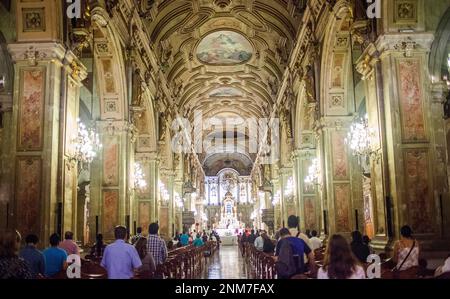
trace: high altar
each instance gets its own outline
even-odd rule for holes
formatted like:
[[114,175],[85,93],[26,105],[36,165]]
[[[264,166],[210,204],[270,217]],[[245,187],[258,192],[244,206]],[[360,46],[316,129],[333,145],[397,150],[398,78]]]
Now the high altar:
[[244,226],[244,224],[239,221],[237,216],[237,212],[236,203],[231,193],[227,192],[223,201],[221,211],[220,220],[217,229],[216,229],[219,235],[226,236],[237,235],[241,231]]

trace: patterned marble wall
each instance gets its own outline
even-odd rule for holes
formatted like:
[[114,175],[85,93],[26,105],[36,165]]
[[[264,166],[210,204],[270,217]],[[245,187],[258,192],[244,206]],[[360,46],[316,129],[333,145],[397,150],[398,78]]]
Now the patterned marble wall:
[[103,199],[102,222],[102,232],[106,238],[113,238],[114,234],[114,228],[118,223],[118,214],[119,196],[119,192],[116,190],[103,190]]
[[38,67],[34,68],[25,68],[21,70],[20,92],[19,101],[18,128],[18,139],[17,145],[18,151],[38,151],[42,149],[43,145],[43,132],[44,110],[45,82],[45,68]]
[[422,90],[421,76],[421,64],[419,59],[403,59],[398,62],[398,74],[399,98],[402,127],[402,137],[404,143],[422,141],[426,141],[427,139],[425,127]]
[[350,207],[349,207],[351,200],[351,191],[350,184],[335,184],[334,187],[335,211],[336,232],[349,232],[351,229],[350,224],[349,213]]
[[148,227],[150,223],[150,215],[151,203],[149,202],[139,202],[138,211],[138,221],[139,225],[138,226],[142,227],[143,231],[144,234],[148,233]]
[[319,228],[318,224],[316,220],[316,197],[306,196],[302,198],[304,202],[305,220],[305,225],[306,229],[315,230],[319,230]]
[[337,131],[332,133],[331,138],[331,143],[333,148],[332,152],[333,170],[333,176],[334,180],[349,180],[348,153],[347,146],[345,143],[346,133],[342,131]]
[[40,231],[40,218],[41,196],[42,162],[40,158],[36,157],[22,157],[17,158],[16,175],[16,202],[17,228],[23,236],[29,233],[34,233],[38,234]]
[[103,186],[118,186],[119,182],[119,137],[105,137],[104,141],[103,150]]

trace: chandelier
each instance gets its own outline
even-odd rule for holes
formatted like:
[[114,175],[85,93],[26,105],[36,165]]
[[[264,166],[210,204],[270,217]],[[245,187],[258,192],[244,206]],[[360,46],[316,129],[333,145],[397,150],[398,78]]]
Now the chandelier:
[[350,128],[350,131],[346,140],[354,154],[355,155],[360,157],[363,156],[370,156],[373,152],[371,145],[371,139],[374,135],[373,130],[369,127],[368,120],[368,115],[366,114],[364,118],[360,119],[360,121],[352,124]]
[[285,191],[285,195],[288,197],[292,196],[293,194],[294,186],[293,182],[293,178],[291,176],[288,180],[284,191]]
[[159,182],[160,194],[162,201],[167,202],[169,201],[170,197],[170,195],[164,184],[160,180]]
[[143,172],[142,167],[140,163],[135,163],[134,166],[134,185],[136,189],[145,189],[147,186],[147,182],[145,181],[145,177]]
[[278,191],[274,196],[272,201],[272,205],[275,206],[279,204],[280,200],[280,191]]
[[308,170],[308,174],[306,177],[304,182],[307,184],[319,184],[320,173],[320,169],[319,160],[316,158],[315,157],[312,161],[312,163]]
[[176,206],[181,209],[184,207],[184,204],[183,200],[177,192],[174,193],[175,202]]
[[75,160],[82,163],[91,163],[96,156],[96,152],[103,146],[100,143],[99,137],[95,130],[91,128],[88,129],[83,123],[81,123],[80,119],[77,119],[78,131],[77,137],[73,139],[74,152],[70,160]]

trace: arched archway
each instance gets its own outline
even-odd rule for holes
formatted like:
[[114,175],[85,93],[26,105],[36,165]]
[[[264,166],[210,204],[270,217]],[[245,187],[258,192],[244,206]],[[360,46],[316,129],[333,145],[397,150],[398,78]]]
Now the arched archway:
[[321,152],[323,156],[322,160],[323,188],[324,207],[328,212],[329,231],[333,233],[338,232],[348,235],[351,231],[361,228],[363,206],[361,189],[362,181],[361,172],[346,143],[346,139],[358,105],[361,97],[357,97],[355,84],[357,80],[354,67],[354,50],[352,44],[351,28],[353,21],[353,13],[350,2],[342,0],[336,3],[330,16],[324,37],[321,62],[320,113],[322,120],[322,126],[320,142],[323,146]]

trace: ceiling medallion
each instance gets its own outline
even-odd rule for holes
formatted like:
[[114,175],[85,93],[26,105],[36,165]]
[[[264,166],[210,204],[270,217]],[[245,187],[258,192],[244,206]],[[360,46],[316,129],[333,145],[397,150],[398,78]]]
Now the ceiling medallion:
[[202,63],[213,65],[234,65],[244,63],[250,60],[253,52],[253,48],[250,42],[243,35],[233,31],[224,31],[216,31],[205,36],[198,45],[196,52],[197,57]]
[[214,4],[222,9],[223,9],[230,5],[231,4],[231,0],[215,0],[214,3]]

